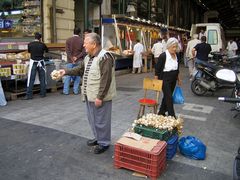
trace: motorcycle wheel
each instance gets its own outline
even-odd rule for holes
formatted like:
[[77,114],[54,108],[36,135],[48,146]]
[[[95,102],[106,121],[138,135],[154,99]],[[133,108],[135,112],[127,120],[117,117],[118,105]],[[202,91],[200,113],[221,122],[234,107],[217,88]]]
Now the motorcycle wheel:
[[196,79],[192,81],[191,85],[191,89],[194,94],[200,96],[204,95],[207,91],[207,89],[200,85],[200,79]]

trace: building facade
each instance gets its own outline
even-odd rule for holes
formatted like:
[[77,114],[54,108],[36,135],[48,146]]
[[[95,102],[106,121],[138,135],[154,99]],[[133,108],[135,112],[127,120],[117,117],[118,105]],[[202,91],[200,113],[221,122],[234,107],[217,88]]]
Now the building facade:
[[[40,31],[43,35],[44,41],[48,43],[62,43],[73,34],[73,30],[76,25],[82,29],[90,29],[95,32],[100,33],[101,31],[101,17],[116,14],[121,14],[121,15],[138,17],[142,19],[151,20],[151,22],[156,22],[186,29],[190,29],[192,23],[203,22],[203,11],[195,1],[189,0],[64,0],[66,1],[58,0],[36,0],[32,1],[22,0],[18,1],[12,0],[4,0],[0,2],[1,7],[0,10],[0,36],[4,38],[23,38],[27,39],[33,37],[35,31]],[[12,24],[8,27],[5,27],[4,24],[8,24]]]

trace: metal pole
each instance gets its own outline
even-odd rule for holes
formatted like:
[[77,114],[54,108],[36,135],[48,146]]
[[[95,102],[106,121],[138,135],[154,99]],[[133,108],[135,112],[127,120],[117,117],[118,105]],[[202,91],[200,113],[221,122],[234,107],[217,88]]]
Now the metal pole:
[[149,0],[148,3],[148,19],[151,20],[151,0]]
[[41,29],[42,39],[43,43],[45,41],[44,37],[45,39],[44,30],[44,17],[43,19],[44,15],[43,17],[44,12],[43,7],[44,7],[43,2],[42,0],[40,5],[41,17]]
[[99,35],[103,34],[101,33],[102,31],[102,7],[101,9],[102,3],[100,3],[99,6],[99,22],[100,20],[99,25]]
[[121,14],[121,0],[118,0],[119,4],[118,2],[118,14]]
[[87,29],[88,29],[88,18],[89,20],[88,15],[88,0],[84,0],[84,28]]
[[53,30],[52,28],[53,32],[53,39],[52,39],[54,44],[55,43],[57,42],[57,36],[56,21],[56,0],[52,0],[52,19],[53,27],[52,25]]
[[123,6],[122,14],[124,14],[124,16],[126,11],[125,4],[125,0],[123,0],[122,8]]
[[170,22],[170,0],[167,0],[167,26],[169,26]]

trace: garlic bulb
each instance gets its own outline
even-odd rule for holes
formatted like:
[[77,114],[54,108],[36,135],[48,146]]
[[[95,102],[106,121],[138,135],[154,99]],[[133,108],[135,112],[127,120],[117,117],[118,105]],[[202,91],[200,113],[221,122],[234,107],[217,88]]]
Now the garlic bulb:
[[51,77],[53,80],[59,80],[61,77],[60,72],[56,70],[54,70],[53,72],[52,70]]
[[180,134],[182,133],[183,125],[183,118],[179,116],[176,120],[174,117],[168,116],[164,116],[150,113],[143,116],[139,119],[138,120],[134,120],[134,122],[132,125],[134,128],[136,125],[140,125],[141,128],[142,126],[142,125],[155,128],[162,130],[165,129],[169,131],[171,131],[175,128],[179,129],[178,130],[179,135]]

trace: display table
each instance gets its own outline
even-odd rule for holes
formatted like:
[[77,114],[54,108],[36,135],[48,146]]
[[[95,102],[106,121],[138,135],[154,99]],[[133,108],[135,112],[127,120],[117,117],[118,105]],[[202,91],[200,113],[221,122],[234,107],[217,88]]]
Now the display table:
[[[151,54],[149,55],[144,55],[143,58],[144,62],[143,71],[145,73],[147,73],[149,69],[149,72],[152,72],[152,55]],[[148,63],[149,61],[149,66],[150,66],[148,70]]]

